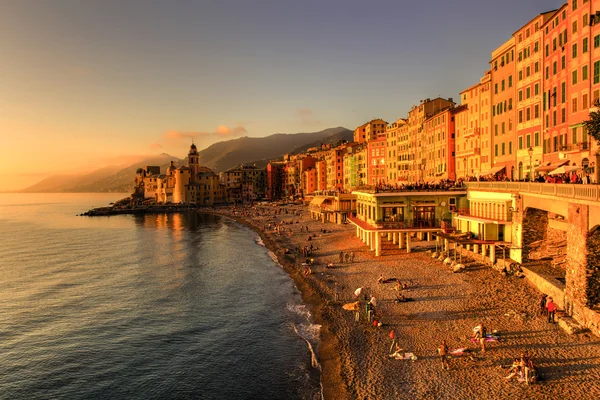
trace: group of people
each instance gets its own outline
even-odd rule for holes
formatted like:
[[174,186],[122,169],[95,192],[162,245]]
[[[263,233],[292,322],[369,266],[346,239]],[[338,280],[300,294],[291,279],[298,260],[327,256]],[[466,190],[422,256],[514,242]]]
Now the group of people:
[[443,179],[435,183],[427,182],[420,182],[403,184],[398,184],[380,183],[375,186],[375,191],[380,192],[393,191],[391,192],[414,191],[425,191],[457,189],[463,188],[463,182],[461,178],[457,181]]
[[522,353],[521,357],[514,360],[505,379],[509,380],[516,376],[527,384],[533,383],[537,381],[537,370],[534,363],[532,358],[526,353]]
[[548,323],[555,323],[555,315],[557,310],[557,306],[554,302],[552,298],[545,294],[542,294],[540,300],[540,316],[547,317]]
[[344,261],[347,263],[354,263],[355,259],[355,255],[354,251],[347,253],[349,252],[340,251],[339,256],[339,263],[344,263]]

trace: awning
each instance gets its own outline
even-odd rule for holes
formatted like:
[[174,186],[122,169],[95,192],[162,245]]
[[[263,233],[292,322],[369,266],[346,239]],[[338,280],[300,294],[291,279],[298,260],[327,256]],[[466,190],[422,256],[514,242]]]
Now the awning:
[[575,166],[562,166],[558,168],[549,173],[549,175],[558,175],[568,173],[577,170],[581,169],[581,167]]
[[311,201],[309,205],[318,207],[324,202],[330,200],[329,198],[321,197],[316,197]]
[[505,169],[505,166],[496,166],[487,171],[481,172],[477,175],[479,176],[494,175],[501,171],[501,170]]
[[405,204],[382,204],[378,206],[381,208],[392,208],[403,207],[407,207],[407,205]]
[[535,169],[535,171],[540,172],[544,172],[553,171],[569,162],[569,160],[565,160],[560,162],[549,165],[547,165],[541,166]]

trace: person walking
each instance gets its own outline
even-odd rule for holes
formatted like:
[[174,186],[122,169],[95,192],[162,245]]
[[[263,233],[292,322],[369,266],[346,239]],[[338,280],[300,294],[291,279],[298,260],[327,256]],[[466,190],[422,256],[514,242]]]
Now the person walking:
[[542,294],[540,300],[539,307],[540,305],[540,316],[546,316],[547,311],[546,307],[547,299],[548,296],[546,294]]
[[449,350],[445,340],[444,339],[438,349],[438,353],[439,353],[442,365],[442,369],[450,370],[449,369],[448,356],[448,352]]
[[342,251],[340,251],[339,256],[339,260],[340,264],[343,263],[344,259],[344,252]]
[[397,338],[394,329],[392,329],[389,335],[392,340],[389,352],[391,354],[393,353],[395,348],[400,350],[400,346]]
[[552,297],[548,297],[548,304],[547,302],[546,308],[548,312],[548,322],[554,324],[555,322],[555,314],[557,307],[555,303],[553,301]]

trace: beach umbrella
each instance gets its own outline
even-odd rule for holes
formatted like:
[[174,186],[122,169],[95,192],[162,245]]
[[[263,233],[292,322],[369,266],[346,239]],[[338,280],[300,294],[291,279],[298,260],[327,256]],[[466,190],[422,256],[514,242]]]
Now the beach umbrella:
[[358,297],[359,297],[362,291],[362,287],[357,288],[354,292],[355,296]]

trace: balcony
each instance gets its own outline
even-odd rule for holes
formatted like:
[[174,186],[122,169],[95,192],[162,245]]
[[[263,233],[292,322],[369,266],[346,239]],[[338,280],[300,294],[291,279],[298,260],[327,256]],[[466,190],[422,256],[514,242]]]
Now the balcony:
[[475,127],[477,128],[470,129],[465,133],[463,137],[468,139],[480,135],[480,129],[479,127]]
[[485,212],[477,212],[469,208],[459,208],[457,212],[459,216],[466,216],[475,218],[486,219],[492,221],[501,221],[508,222],[512,221],[512,212],[495,212],[491,211]]
[[564,145],[560,145],[558,149],[560,150],[558,151],[569,152],[586,151],[590,149],[589,143],[587,142],[581,142],[583,143],[579,143]]

